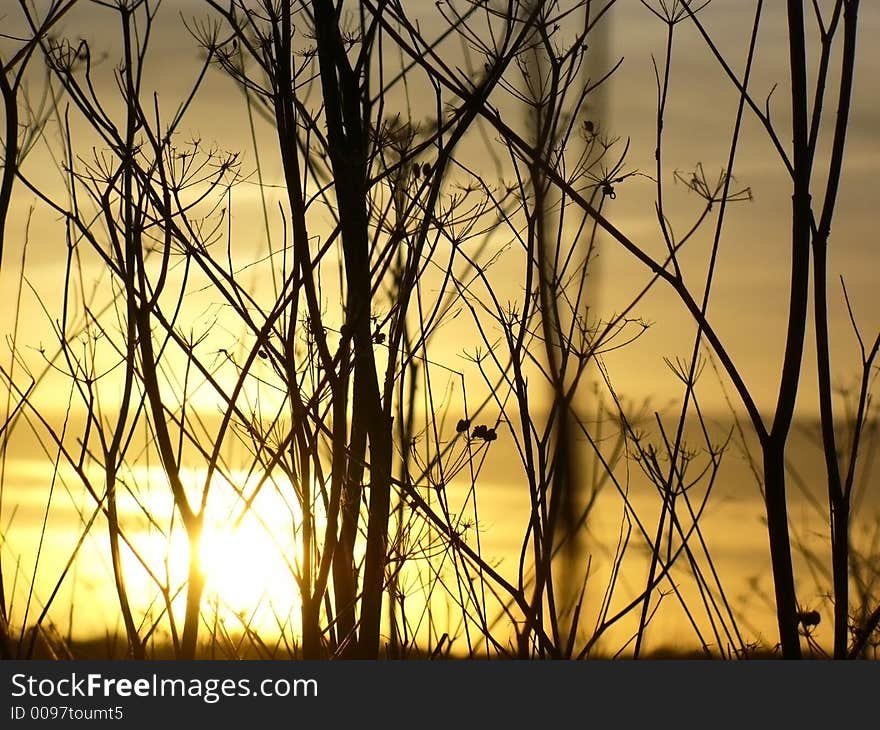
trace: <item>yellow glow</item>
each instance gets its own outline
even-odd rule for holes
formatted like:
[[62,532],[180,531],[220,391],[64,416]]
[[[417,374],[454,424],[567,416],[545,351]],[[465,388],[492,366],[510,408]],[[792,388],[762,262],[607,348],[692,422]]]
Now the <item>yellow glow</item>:
[[261,524],[256,517],[248,516],[237,526],[224,522],[207,523],[202,539],[200,561],[205,579],[205,607],[216,606],[220,617],[228,622],[233,615],[257,628],[278,628],[276,618],[298,625],[300,600],[292,572],[298,551],[292,540],[290,527],[278,530],[274,538],[269,532],[270,527]]
[[[202,600],[200,636],[207,641],[212,629],[233,637],[252,631],[259,635],[299,637],[301,598],[294,573],[300,569],[302,551],[300,543],[303,513],[289,484],[265,482],[247,507],[244,500],[254,496],[255,478],[233,472],[228,478],[241,486],[233,488],[229,481],[215,475],[212,480],[199,548],[199,563],[205,580]],[[148,563],[155,576],[163,577],[167,568],[169,584],[176,595],[172,603],[178,628],[182,627],[186,598],[190,545],[178,517],[170,537],[154,530],[144,530],[136,538],[141,559]],[[137,558],[128,551],[124,551],[126,579],[134,605],[155,614],[157,587],[147,576]],[[168,516],[173,508],[168,494],[161,491],[146,502],[152,514]],[[205,478],[204,471],[192,470],[184,475],[191,501],[196,497]]]

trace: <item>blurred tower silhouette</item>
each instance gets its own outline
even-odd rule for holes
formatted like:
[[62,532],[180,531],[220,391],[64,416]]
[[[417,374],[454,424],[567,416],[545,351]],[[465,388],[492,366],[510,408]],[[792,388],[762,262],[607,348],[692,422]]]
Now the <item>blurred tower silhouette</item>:
[[[599,275],[595,235],[589,227],[576,232],[561,216],[562,199],[548,182],[543,168],[537,163],[532,166],[533,218],[541,321],[539,326],[544,338],[548,416],[547,467],[541,475],[546,519],[542,527],[544,566],[536,566],[535,606],[542,604],[545,589],[549,609],[557,618],[562,646],[574,647],[577,629],[572,620],[576,605],[581,601],[589,557],[587,519],[594,492],[594,457],[582,434],[586,413],[597,411],[590,369],[578,377],[577,353],[573,352],[568,333],[582,331],[595,334]],[[584,130],[583,135],[570,137],[567,142],[547,138],[550,117],[561,112],[555,105],[564,101],[546,97],[544,80],[550,77],[556,61],[537,40],[528,60],[529,93],[533,103],[530,123],[531,143],[536,150],[543,150],[545,159],[556,144],[566,144],[565,154],[570,160],[585,155],[592,137],[601,137],[608,125],[606,115],[607,81],[591,90],[580,107],[562,110],[578,115],[577,126]],[[610,13],[599,18],[591,2],[585,2],[582,16],[568,16],[566,23],[583,22],[582,28],[555,28],[566,40],[585,30],[587,43],[579,73],[582,86],[587,89],[607,72]],[[568,285],[569,272],[563,270],[569,261],[578,261],[589,267],[587,276],[571,288],[580,290],[567,301],[575,303],[570,310],[560,306],[560,290]],[[549,14],[555,3],[543,2],[543,10]],[[526,10],[531,14],[536,8],[532,2]],[[582,149],[571,149],[576,141]]]

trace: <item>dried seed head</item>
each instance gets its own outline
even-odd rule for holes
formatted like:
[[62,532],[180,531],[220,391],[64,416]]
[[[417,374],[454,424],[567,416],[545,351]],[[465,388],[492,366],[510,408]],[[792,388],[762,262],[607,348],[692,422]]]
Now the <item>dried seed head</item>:
[[806,629],[819,625],[822,617],[818,611],[813,610],[811,611],[802,611],[797,614],[798,622]]

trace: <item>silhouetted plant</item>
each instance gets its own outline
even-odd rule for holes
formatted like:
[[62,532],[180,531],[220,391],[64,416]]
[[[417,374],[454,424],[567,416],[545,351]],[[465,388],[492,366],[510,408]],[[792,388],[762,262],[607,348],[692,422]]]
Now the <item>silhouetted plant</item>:
[[[808,100],[804,3],[788,0],[792,141],[790,152],[750,85],[764,3],[756,1],[741,73],[725,59],[701,21],[708,2],[642,2],[664,31],[665,53],[654,65],[657,93],[654,170],[631,166],[631,140],[617,137],[599,99],[621,63],[605,59],[594,43],[609,24],[615,0],[441,2],[415,10],[398,2],[364,0],[352,8],[327,0],[208,0],[184,22],[202,56],[187,90],[173,102],[148,87],[159,0],[115,0],[91,8],[116,24],[115,67],[99,61],[90,43],[56,33],[75,0],[58,0],[38,22],[23,1],[31,36],[0,69],[7,132],[0,205],[1,237],[15,181],[64,224],[64,265],[59,312],[42,303],[57,347],[28,356],[13,338],[13,366],[1,371],[8,394],[3,439],[27,423],[54,464],[90,502],[78,513],[80,538],[26,641],[36,566],[15,649],[0,548],[0,638],[5,656],[34,654],[39,631],[61,646],[48,614],[85,541],[103,532],[128,655],[144,659],[168,641],[177,657],[215,656],[380,657],[468,655],[567,658],[595,656],[615,628],[621,635],[609,653],[643,655],[649,626],[663,602],[676,604],[705,655],[748,656],[753,649],[717,568],[702,522],[732,437],[746,443],[742,428],[717,434],[704,408],[701,375],[708,360],[732,387],[759,443],[780,644],[784,657],[800,657],[802,638],[816,649],[816,609],[796,601],[786,468],[812,297],[819,368],[818,389],[829,498],[835,657],[863,655],[878,627],[870,548],[861,556],[849,548],[853,493],[870,421],[870,392],[878,345],[860,341],[862,376],[846,439],[834,411],[828,326],[827,251],[843,160],[855,60],[858,0],[835,0],[828,15],[814,3],[819,39],[813,107]],[[792,183],[792,258],[786,346],[770,419],[709,315],[730,206],[753,197],[733,176],[748,114],[763,125]],[[231,524],[253,519],[273,538],[300,600],[298,623],[274,609],[278,635],[270,640],[245,613],[228,622],[220,596],[207,595],[201,554],[210,513],[224,495],[232,498]],[[702,164],[685,173],[667,161],[667,115],[680,26],[696,27],[738,95],[719,175],[708,175]],[[649,327],[637,312],[648,292],[662,284],[673,290],[694,333],[688,354],[665,360],[681,387],[672,407],[634,406],[618,391],[610,358],[634,344]],[[506,449],[504,487],[524,505],[516,566],[500,565],[486,551],[481,486],[501,449]],[[246,136],[232,153],[189,133],[208,78],[218,72],[248,121]],[[594,282],[597,252],[602,245],[622,246],[650,274],[618,312],[601,312]],[[643,238],[628,236],[614,208],[635,184],[650,185],[657,229]],[[21,152],[38,139],[56,156],[58,187],[43,185],[21,163]],[[707,227],[712,241],[698,285],[683,273],[682,254]],[[22,102],[23,69],[40,58],[45,66],[46,103]],[[827,161],[818,154],[824,96],[838,88],[838,114]],[[678,230],[668,200],[671,180],[699,199],[690,221]],[[281,535],[258,506],[270,491],[287,522]],[[48,391],[70,400],[61,424],[39,397]],[[599,539],[592,529],[598,513],[618,525],[615,540]],[[832,43],[843,34],[840,77],[831,84]],[[260,213],[243,225],[238,210],[254,190]],[[181,533],[187,550],[185,573],[171,562]],[[157,559],[144,535],[166,544]],[[443,28],[426,32],[421,11]]]

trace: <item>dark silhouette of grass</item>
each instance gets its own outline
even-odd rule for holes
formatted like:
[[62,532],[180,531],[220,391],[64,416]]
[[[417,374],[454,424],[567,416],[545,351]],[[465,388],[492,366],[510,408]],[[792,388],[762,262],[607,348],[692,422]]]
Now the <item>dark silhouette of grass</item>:
[[[102,84],[98,50],[54,31],[77,1],[53,2],[41,21],[22,6],[29,35],[0,70],[7,132],[0,195],[0,230],[4,235],[15,182],[64,225],[60,305],[34,291],[55,341],[31,353],[16,338],[26,314],[17,306],[10,362],[0,370],[7,391],[2,456],[4,475],[13,431],[31,428],[54,467],[37,550],[23,589],[9,589],[12,556],[0,544],[0,647],[4,656],[232,658],[657,657],[676,651],[644,649],[660,604],[675,603],[705,656],[744,657],[755,653],[717,567],[702,522],[731,440],[757,439],[753,465],[764,497],[780,651],[786,659],[821,653],[798,599],[789,511],[792,468],[787,463],[798,399],[804,395],[803,356],[811,325],[816,342],[821,445],[825,463],[835,658],[864,655],[880,622],[876,589],[863,579],[850,537],[859,464],[872,420],[870,393],[880,338],[864,340],[844,294],[860,350],[860,381],[847,418],[839,419],[832,382],[827,253],[841,178],[856,57],[858,0],[812,6],[819,39],[811,44],[804,3],[787,0],[790,135],[780,133],[749,85],[765,6],[758,1],[739,73],[702,25],[704,4],[643,2],[665,33],[665,54],[653,63],[657,87],[655,169],[648,173],[629,168],[630,141],[614,137],[596,99],[618,68],[595,51],[615,2],[440,3],[426,9],[443,29],[430,31],[400,4],[363,2],[349,15],[330,0],[209,1],[185,23],[203,57],[182,97],[169,101],[148,87],[159,3],[143,0],[88,6],[118,29],[115,64]],[[749,115],[765,129],[793,190],[786,340],[773,403],[762,403],[710,315],[729,207],[752,198],[732,177]],[[234,497],[230,523],[252,519],[272,534],[260,497],[272,494],[292,546],[273,533],[298,596],[298,637],[289,637],[290,619],[277,614],[278,637],[261,637],[252,615],[238,614],[240,636],[210,613],[200,553],[211,509],[224,489]],[[712,183],[700,164],[689,174],[668,170],[666,116],[681,25],[694,27],[738,95],[721,173]],[[638,340],[649,326],[635,314],[646,295],[664,285],[678,298],[695,337],[688,355],[665,360],[681,384],[672,416],[621,396],[604,358]],[[124,632],[100,642],[47,639],[50,609],[73,574],[83,544],[101,533]],[[480,485],[501,443],[517,466],[516,488],[528,506],[515,567],[502,569],[483,547]],[[249,159],[183,136],[209,77],[221,71],[247,111]],[[63,473],[74,475],[80,538],[47,597],[34,593]],[[600,238],[628,253],[649,276],[622,311],[601,315],[592,281]],[[612,200],[637,177],[650,181],[662,254],[615,223]],[[708,362],[736,398],[737,429],[718,438],[704,411],[699,380]],[[238,201],[256,178],[265,244],[256,255],[235,219]],[[42,185],[21,162],[35,139],[52,149],[58,186]],[[670,176],[699,199],[691,221],[677,232],[667,206]],[[681,258],[701,231],[715,224],[701,282],[684,275]],[[610,496],[620,528],[612,544],[596,544],[591,522]],[[25,65],[45,67],[45,103],[37,110],[22,101]],[[827,90],[838,90],[828,158],[818,155]],[[658,509],[643,511],[632,497],[634,485],[648,487]],[[284,183],[271,189],[262,174],[271,158]],[[449,331],[465,358],[449,358],[440,344]],[[832,79],[832,44],[843,36],[839,75]],[[602,643],[623,626],[629,637],[611,652]],[[165,544],[163,560],[149,554],[143,535]],[[816,50],[819,70],[809,75],[806,57]],[[24,256],[19,275],[19,304],[27,281]],[[171,549],[177,535],[183,535],[187,557]],[[147,584],[146,596],[133,592],[135,574]],[[465,74],[451,59],[466,47]],[[66,406],[61,418],[41,396]],[[470,157],[476,140],[487,159]]]

